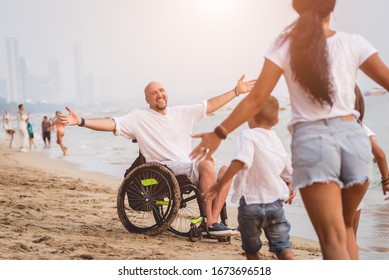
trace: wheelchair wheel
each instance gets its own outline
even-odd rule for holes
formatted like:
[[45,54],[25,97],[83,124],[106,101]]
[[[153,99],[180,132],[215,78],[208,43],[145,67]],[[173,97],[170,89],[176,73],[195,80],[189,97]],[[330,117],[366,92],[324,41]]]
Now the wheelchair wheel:
[[189,235],[189,239],[191,242],[195,242],[201,239],[202,237],[202,233],[200,229],[195,226],[194,226],[189,230],[188,235]]
[[155,163],[145,163],[135,168],[129,172],[119,188],[117,200],[117,209],[119,218],[123,225],[128,231],[136,233],[146,233],[152,235],[156,235],[168,229],[176,216],[180,205],[180,191],[178,183],[175,177],[171,171],[163,165]]
[[172,223],[169,230],[174,233],[181,236],[188,237],[191,229],[191,225],[195,225],[200,223],[203,219],[199,208],[198,200],[198,196],[201,195],[198,190],[194,185],[188,185],[184,186],[181,186],[180,193],[181,191],[180,206],[176,217]]

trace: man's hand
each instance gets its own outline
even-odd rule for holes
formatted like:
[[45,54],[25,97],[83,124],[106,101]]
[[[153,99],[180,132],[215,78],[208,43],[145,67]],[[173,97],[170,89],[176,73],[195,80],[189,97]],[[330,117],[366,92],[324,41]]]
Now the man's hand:
[[241,94],[245,94],[251,91],[254,86],[256,82],[256,80],[244,81],[245,76],[244,73],[238,81],[235,89],[236,93],[236,94],[240,95]]
[[68,115],[64,114],[60,114],[59,117],[60,120],[62,124],[66,126],[79,125],[81,122],[81,120],[75,112],[68,107],[66,105],[65,109],[70,113]]

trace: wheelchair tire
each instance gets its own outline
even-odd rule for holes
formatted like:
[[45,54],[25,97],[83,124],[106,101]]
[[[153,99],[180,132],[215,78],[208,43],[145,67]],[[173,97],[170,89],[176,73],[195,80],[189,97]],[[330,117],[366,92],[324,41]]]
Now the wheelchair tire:
[[117,209],[119,218],[124,227],[130,232],[137,233],[145,233],[151,235],[156,235],[168,229],[176,216],[180,206],[180,191],[178,183],[173,173],[166,167],[157,163],[145,163],[135,168],[129,172],[123,181],[119,189],[117,199]]

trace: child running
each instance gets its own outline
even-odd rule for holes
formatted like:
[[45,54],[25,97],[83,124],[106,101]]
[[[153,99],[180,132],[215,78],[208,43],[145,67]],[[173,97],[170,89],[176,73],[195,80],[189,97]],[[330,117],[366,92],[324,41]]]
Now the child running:
[[63,141],[65,126],[62,124],[60,118],[59,120],[59,116],[61,113],[60,111],[56,111],[56,114],[54,123],[56,128],[57,134],[57,144],[60,146],[64,156],[68,155],[67,154],[67,148],[64,144]]
[[238,216],[239,229],[242,239],[242,246],[248,260],[260,259],[259,252],[262,246],[260,237],[263,229],[269,243],[269,251],[276,253],[277,259],[288,260],[295,258],[289,242],[289,232],[291,227],[285,216],[283,208],[283,203],[291,203],[296,194],[296,190],[290,190],[290,184],[292,172],[291,161],[276,133],[270,129],[278,123],[279,103],[275,97],[270,96],[261,111],[248,121],[249,129],[241,132],[234,157],[224,176],[204,194],[206,200],[216,197],[217,193],[228,188],[228,182],[237,174],[233,186],[234,190],[231,201],[235,203],[239,201]]
[[[375,138],[376,134],[363,123],[364,116],[365,112],[365,105],[363,96],[359,87],[356,84],[355,91],[356,98],[355,103],[355,108],[360,114],[358,121],[362,126],[371,143],[373,156],[380,172],[381,176],[381,181],[383,193],[384,197],[388,191],[389,193],[389,170],[388,166],[385,152],[383,150],[378,144]],[[356,236],[359,224],[361,213],[363,206],[363,200],[359,205],[356,212],[353,225],[355,234]],[[389,200],[389,197],[384,199]]]
[[35,149],[36,147],[34,140],[34,135],[32,123],[29,120],[27,123],[27,127],[29,138],[29,148],[31,151],[32,147],[33,145]]

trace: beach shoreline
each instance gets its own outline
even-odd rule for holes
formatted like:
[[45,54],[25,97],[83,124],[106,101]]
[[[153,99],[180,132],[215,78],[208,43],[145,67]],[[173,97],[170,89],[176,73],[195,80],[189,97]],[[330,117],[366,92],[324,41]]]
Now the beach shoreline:
[[[8,147],[5,140],[0,140],[0,211],[2,215],[0,221],[0,260],[57,260],[90,259],[103,260],[211,260],[245,260],[240,244],[240,237],[233,237],[230,243],[220,243],[215,240],[203,239],[193,243],[186,239],[167,232],[154,237],[130,233],[122,226],[116,212],[116,192],[122,181],[118,178],[82,170],[76,165],[60,159],[51,159],[37,151],[22,153]],[[291,242],[298,259],[321,259],[319,242],[293,236]],[[229,225],[236,227],[237,208],[228,208]],[[268,252],[266,242],[260,252],[264,259],[274,259],[274,255]]]

